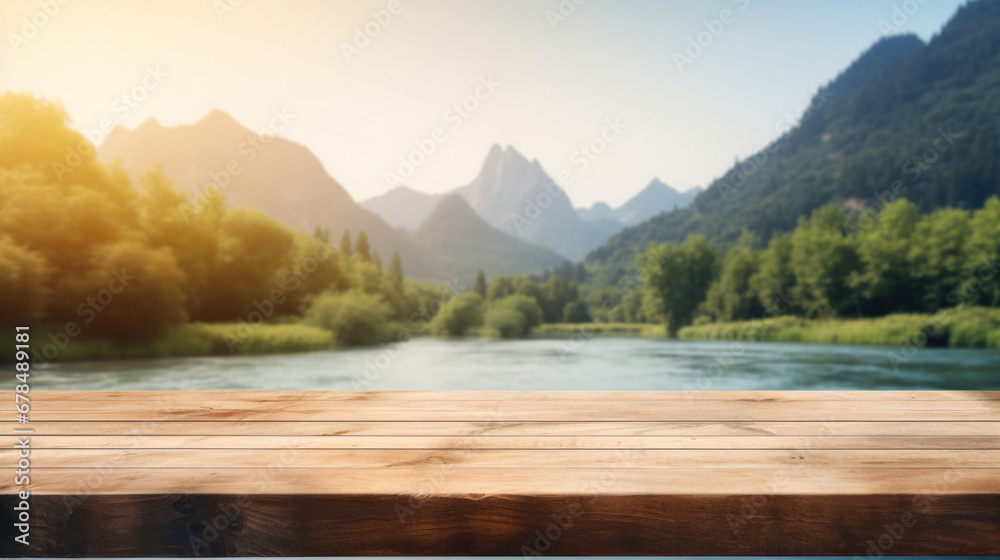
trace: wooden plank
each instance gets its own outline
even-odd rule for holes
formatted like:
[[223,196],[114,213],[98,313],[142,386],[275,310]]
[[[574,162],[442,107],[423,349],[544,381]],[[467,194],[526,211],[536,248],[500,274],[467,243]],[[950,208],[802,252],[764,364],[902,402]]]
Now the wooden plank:
[[[810,436],[625,436],[611,435],[571,436],[543,435],[509,436],[504,435],[406,436],[333,435],[329,436],[247,435],[46,435],[33,436],[32,449],[246,449],[302,448],[307,449],[616,449],[867,449],[890,450],[923,449],[1000,449],[1000,437],[974,435],[856,436],[822,435]],[[17,436],[0,436],[0,449],[12,448],[17,442]]]
[[[932,401],[958,401],[981,400],[1000,401],[1000,391],[577,391],[391,391],[369,392],[344,391],[55,391],[33,391],[40,400],[55,401],[92,401],[135,400],[140,393],[140,400],[155,403],[166,402],[192,405],[203,399],[244,402],[361,401],[415,401],[428,400],[481,401],[536,401],[591,400],[603,402],[612,400],[647,401],[750,401],[773,402],[802,401]],[[0,398],[13,398],[13,391],[0,391]]]
[[[672,495],[658,493],[618,496],[528,496],[516,495],[465,497],[436,495],[418,499],[389,495],[247,495],[215,494],[159,495],[36,496],[30,555],[55,557],[190,556],[362,556],[366,555],[421,556],[617,556],[687,556],[710,555],[804,556],[809,555],[868,556],[868,541],[880,539],[889,526],[898,536],[892,542],[891,555],[997,555],[1000,520],[993,495],[947,495],[927,497],[875,494],[754,496],[754,507],[747,496],[738,494]],[[0,556],[26,555],[8,538],[1,538]],[[1,511],[10,511],[14,500],[0,498]],[[1,525],[0,536],[9,537],[11,528]],[[901,518],[911,525],[898,534]]]
[[[725,468],[758,469],[818,468],[827,469],[894,469],[927,468],[1000,469],[1000,450],[895,450],[890,453],[883,450],[686,449],[672,450],[502,449],[326,449],[274,448],[270,449],[201,449],[194,451],[187,449],[34,449],[31,453],[32,468],[174,468],[193,469],[227,465],[231,469],[279,468],[286,469],[318,469],[334,465],[342,469],[393,469],[402,467],[446,465],[455,469],[494,469],[499,468],[556,470],[577,468],[582,465],[593,468],[650,469],[698,469]],[[17,464],[17,450],[0,448],[0,464]],[[480,492],[493,493],[491,486],[482,480]],[[556,478],[559,474],[546,472],[545,477]]]
[[[177,493],[200,494],[262,494],[275,493],[356,495],[381,494],[397,496],[426,495],[480,496],[487,495],[552,495],[575,496],[653,494],[726,494],[750,496],[781,494],[805,495],[860,494],[940,495],[945,494],[1000,494],[1000,469],[922,468],[797,468],[780,470],[733,468],[664,468],[644,469],[575,467],[548,471],[535,468],[493,468],[461,469],[439,463],[379,470],[358,468],[283,468],[279,463],[270,468],[242,469],[222,467],[181,469],[161,468],[112,468],[108,467],[37,469],[31,483],[32,495],[125,494],[148,495]],[[0,481],[0,494],[15,492],[13,477]]]
[[164,411],[138,409],[127,411],[31,411],[34,421],[102,421],[147,422],[163,421],[164,416],[169,416],[170,421],[190,420],[207,422],[216,421],[445,421],[484,422],[582,421],[622,422],[633,421],[714,422],[737,421],[956,421],[998,421],[999,410],[889,410],[876,406],[862,408],[848,407],[838,410],[819,410],[815,407],[774,404],[735,407],[723,405],[709,406],[700,404],[696,407],[656,407],[631,409],[623,407],[596,408],[589,410],[580,407],[564,410],[533,409],[520,411],[496,410],[466,410],[462,409],[409,411],[404,408],[396,410],[375,410],[362,408],[350,410],[334,408],[305,411],[263,411],[200,409],[175,409]]
[[[138,436],[151,435],[188,435],[359,436],[455,436],[459,435],[494,436],[672,436],[677,437],[720,436],[911,436],[933,435],[948,436],[1000,436],[1000,422],[854,421],[777,421],[755,422],[749,421],[663,422],[650,421],[606,422],[595,421],[479,422],[445,421],[298,421],[167,421],[126,422],[116,421],[38,421],[33,418],[31,425],[40,439],[49,435],[88,435],[121,434]],[[0,422],[0,433],[6,434],[24,426],[15,422]]]
[[445,400],[395,401],[341,401],[259,402],[223,401],[202,399],[189,403],[152,403],[140,400],[92,401],[50,401],[35,398],[31,409],[36,413],[71,412],[126,412],[147,411],[162,415],[193,412],[300,413],[305,416],[333,411],[342,412],[403,412],[409,414],[449,412],[461,411],[502,415],[524,413],[577,413],[586,406],[592,412],[627,414],[654,414],[664,412],[700,410],[709,412],[730,411],[734,412],[747,411],[763,413],[778,410],[796,414],[810,414],[821,417],[839,418],[846,414],[858,414],[870,412],[926,412],[946,419],[951,412],[975,412],[1000,413],[1000,401],[979,400],[959,401],[803,401],[697,401],[698,407],[693,407],[692,402],[680,400],[667,401],[629,400],[597,401],[588,400],[528,401],[523,402],[478,400],[468,401]]

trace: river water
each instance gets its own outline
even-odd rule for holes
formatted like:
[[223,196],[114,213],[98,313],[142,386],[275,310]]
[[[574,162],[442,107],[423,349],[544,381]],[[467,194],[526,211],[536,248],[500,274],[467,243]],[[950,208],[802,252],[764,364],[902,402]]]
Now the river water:
[[1000,390],[1000,351],[930,348],[915,351],[903,348],[792,344],[679,341],[623,337],[599,337],[586,340],[536,339],[508,341],[419,339],[387,347],[299,354],[62,363],[34,370],[32,389],[95,390],[839,390]]

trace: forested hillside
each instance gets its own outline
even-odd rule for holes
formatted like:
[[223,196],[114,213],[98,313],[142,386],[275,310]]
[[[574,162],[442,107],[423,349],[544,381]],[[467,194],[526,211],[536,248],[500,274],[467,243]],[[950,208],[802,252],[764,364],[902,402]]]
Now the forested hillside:
[[426,248],[429,258],[436,259],[437,269],[449,271],[462,285],[471,285],[478,271],[483,271],[488,278],[503,274],[515,274],[537,272],[556,267],[567,260],[551,249],[526,242],[492,227],[476,214],[461,195],[453,194],[441,200],[414,236],[420,246]]
[[1000,141],[995,123],[1000,122],[1000,2],[976,1],[963,6],[941,32],[926,45],[910,35],[882,39],[817,94],[799,124],[752,157],[733,166],[696,199],[691,207],[659,216],[636,227],[623,230],[586,258],[593,286],[611,285],[631,268],[634,258],[651,242],[682,242],[689,234],[700,234],[724,247],[734,244],[747,230],[765,244],[775,233],[793,230],[798,218],[829,202],[857,209],[879,206],[905,195],[922,213],[946,206],[969,209],[979,208],[990,195],[1000,193]]

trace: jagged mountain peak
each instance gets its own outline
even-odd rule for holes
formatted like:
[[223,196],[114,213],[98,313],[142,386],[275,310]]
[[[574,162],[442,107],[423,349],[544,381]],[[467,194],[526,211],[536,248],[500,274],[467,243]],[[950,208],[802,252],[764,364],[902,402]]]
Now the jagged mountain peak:
[[[555,184],[545,171],[537,159],[530,160],[510,145],[505,148],[495,143],[488,152],[479,174],[467,185],[454,191],[463,196],[475,212],[489,224],[519,238],[545,246],[572,258],[581,258],[588,250],[604,241],[613,231],[604,226],[583,221],[576,213],[567,193],[552,188]],[[531,208],[542,200],[545,210],[534,218],[526,218],[539,208]]]
[[246,128],[226,112],[218,108],[213,108],[200,119],[196,122],[194,126],[201,129],[215,129],[226,130],[237,129],[246,130]]

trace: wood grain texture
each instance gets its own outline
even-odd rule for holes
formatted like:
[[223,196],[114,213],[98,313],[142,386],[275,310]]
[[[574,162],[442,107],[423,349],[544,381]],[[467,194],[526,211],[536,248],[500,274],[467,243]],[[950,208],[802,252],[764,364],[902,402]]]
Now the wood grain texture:
[[[298,449],[407,449],[414,450],[497,449],[614,449],[629,450],[652,449],[672,450],[695,449],[763,449],[928,450],[997,449],[1000,438],[996,436],[968,435],[945,435],[863,436],[839,435],[809,436],[769,436],[751,435],[735,436],[651,436],[586,435],[582,436],[539,435],[512,436],[508,435],[448,436],[394,435],[379,436],[359,435],[195,435],[46,435],[36,439],[33,449],[184,449],[220,449],[269,450],[281,448]],[[18,439],[14,436],[2,436],[0,440],[0,451],[13,447]]]
[[[32,545],[13,545],[14,478],[0,480],[0,556],[107,556],[576,555],[1000,555],[1000,393],[983,391],[789,392],[94,392],[32,392],[31,455]],[[0,464],[16,465],[15,437],[2,435]],[[24,425],[0,421],[3,435]]]
[[[637,422],[562,421],[516,422],[394,421],[345,422],[304,420],[296,421],[261,421],[252,419],[244,420],[202,422],[172,420],[159,422],[85,421],[31,422],[39,434],[62,435],[122,435],[129,437],[161,435],[310,436],[455,436],[474,438],[493,436],[676,436],[680,437],[751,436],[797,436],[810,438],[832,436],[1000,436],[1000,422],[877,421],[771,421]],[[12,421],[0,424],[4,434],[23,426]]]
[[[893,469],[926,468],[1000,469],[1000,450],[894,450],[890,453],[880,450],[779,449],[672,449],[668,450],[632,449],[601,450],[585,449],[348,449],[278,448],[270,449],[159,449],[36,449],[31,452],[32,466],[39,469],[68,468],[98,468],[109,464],[117,468],[210,468],[227,464],[232,469],[268,468],[277,465],[284,469],[317,469],[334,465],[342,469],[390,469],[409,466],[436,465],[467,469],[561,469],[585,466],[592,468],[652,469],[700,469],[723,468],[756,469],[820,468],[827,469]],[[17,450],[0,450],[0,464],[17,464]]]

